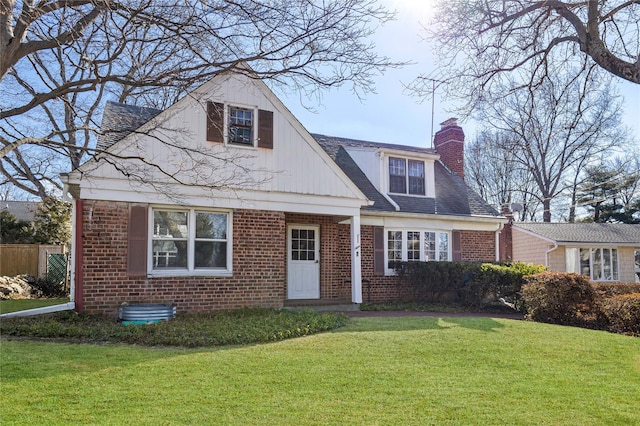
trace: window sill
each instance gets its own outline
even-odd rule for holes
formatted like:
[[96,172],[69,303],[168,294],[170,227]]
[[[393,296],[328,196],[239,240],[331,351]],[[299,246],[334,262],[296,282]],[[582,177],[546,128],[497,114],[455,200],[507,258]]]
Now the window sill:
[[189,271],[171,270],[166,271],[151,271],[146,275],[150,278],[177,277],[233,277],[233,272],[229,270],[203,271]]
[[402,196],[420,198],[433,198],[426,195],[417,194],[399,193],[392,192],[388,192],[387,195],[392,196]]

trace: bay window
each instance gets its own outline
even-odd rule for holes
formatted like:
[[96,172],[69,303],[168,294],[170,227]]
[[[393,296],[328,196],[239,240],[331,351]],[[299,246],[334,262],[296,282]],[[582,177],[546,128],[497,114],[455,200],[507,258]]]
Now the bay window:
[[449,232],[410,230],[387,230],[386,248],[387,258],[387,273],[391,273],[395,262],[404,261],[451,261],[450,240]]

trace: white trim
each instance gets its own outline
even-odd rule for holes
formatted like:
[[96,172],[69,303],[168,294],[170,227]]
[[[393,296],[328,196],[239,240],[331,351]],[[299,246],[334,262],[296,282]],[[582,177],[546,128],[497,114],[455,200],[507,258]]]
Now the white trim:
[[3,314],[0,314],[0,318],[7,318],[38,315],[51,313],[75,309],[75,302],[71,301],[64,304],[61,304],[44,307],[25,310],[7,313]]
[[385,212],[363,211],[361,217],[361,221],[362,225],[405,228],[412,227],[425,227],[446,230],[462,230],[485,231],[496,232],[496,226],[506,223],[507,219],[503,217],[466,216],[462,216],[427,214],[401,213]]
[[[147,233],[148,237],[147,246],[148,253],[147,258],[147,276],[152,277],[195,276],[218,276],[227,277],[233,275],[233,211],[214,209],[203,207],[175,206],[170,207],[162,205],[150,205],[148,209],[148,228]],[[186,237],[187,247],[187,268],[165,269],[153,269],[153,262],[154,220],[154,211],[164,211],[187,212],[187,224],[188,236]],[[196,213],[208,213],[223,214],[227,216],[226,255],[226,268],[195,268],[195,219]]]
[[440,234],[444,234],[447,235],[447,261],[452,261],[452,236],[451,232],[447,230],[427,228],[407,227],[400,228],[384,228],[384,250],[385,276],[391,276],[395,275],[395,271],[388,268],[389,260],[388,232],[401,232],[401,261],[405,262],[408,261],[408,232],[419,232],[419,261],[424,262],[426,257],[425,250],[425,233],[434,233],[435,235],[436,259],[430,261],[439,261],[440,253],[439,248]]
[[[251,105],[234,102],[225,102],[223,104],[223,135],[224,145],[235,148],[256,150],[258,147],[258,134],[259,126],[258,122],[259,118],[259,107],[255,105]],[[230,122],[231,118],[230,111],[231,108],[243,109],[252,111],[251,139],[252,143],[251,145],[238,143],[233,143],[229,141],[231,123]]]
[[351,216],[351,284],[352,302],[357,304],[362,303],[362,282],[361,259],[361,234],[360,219],[359,215]]

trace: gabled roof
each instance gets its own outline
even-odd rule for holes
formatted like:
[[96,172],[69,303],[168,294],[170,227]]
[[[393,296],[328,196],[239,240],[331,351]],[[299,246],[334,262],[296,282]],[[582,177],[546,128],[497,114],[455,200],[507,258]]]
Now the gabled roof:
[[[475,215],[482,216],[499,216],[498,212],[466,185],[463,179],[449,171],[440,161],[435,161],[435,198],[407,196],[392,194],[388,195],[399,207],[401,212],[412,213],[465,216]],[[321,147],[331,156],[347,175],[374,204],[364,210],[387,211],[392,212],[396,210],[383,194],[379,192],[349,154],[345,148],[372,148],[384,150],[404,151],[408,154],[437,154],[434,149],[374,142],[329,136],[318,134],[312,134]]]
[[101,133],[98,138],[97,144],[97,148],[101,150],[105,150],[159,114],[161,110],[124,104],[108,101],[105,106],[101,124]]
[[634,224],[602,223],[518,223],[513,226],[530,232],[557,243],[621,244],[626,245],[636,245],[640,246],[640,225]]

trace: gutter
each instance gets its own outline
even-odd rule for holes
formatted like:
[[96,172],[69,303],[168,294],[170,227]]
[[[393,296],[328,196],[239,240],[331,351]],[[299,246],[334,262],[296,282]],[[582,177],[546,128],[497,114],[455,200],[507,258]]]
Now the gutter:
[[0,318],[8,318],[39,315],[75,309],[75,302],[71,301],[64,304],[55,305],[39,308],[37,308],[8,313],[4,314],[0,314]]

